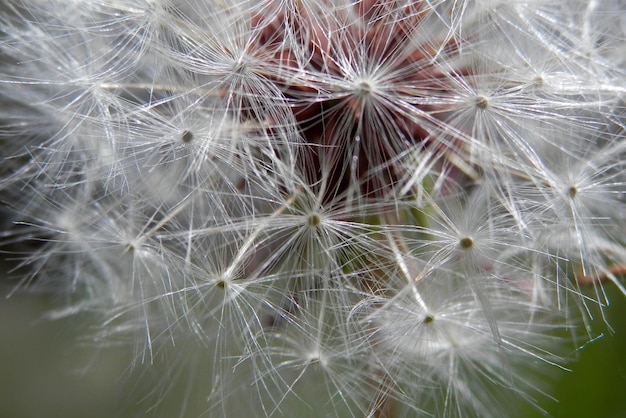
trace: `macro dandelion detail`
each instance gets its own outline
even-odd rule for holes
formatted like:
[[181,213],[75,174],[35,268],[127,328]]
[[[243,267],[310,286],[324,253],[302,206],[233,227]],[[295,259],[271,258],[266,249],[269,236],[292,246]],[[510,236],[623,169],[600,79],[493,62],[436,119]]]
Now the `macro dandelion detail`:
[[[166,380],[186,372],[203,375],[206,416],[502,417],[511,398],[534,404],[550,395],[548,370],[564,368],[577,344],[594,338],[589,309],[610,304],[603,287],[616,286],[625,294],[626,252],[626,8],[622,1],[318,0],[87,0],[59,1],[13,0],[0,7],[0,199],[6,220],[1,231],[2,252],[15,263],[16,291],[46,291],[66,298],[65,308],[50,313],[55,317],[95,311],[103,322],[93,337],[98,344],[121,339],[137,345],[136,367],[149,367],[164,346],[182,347]],[[189,342],[200,342],[191,356],[182,348]],[[210,359],[206,370],[195,367],[199,358]]]

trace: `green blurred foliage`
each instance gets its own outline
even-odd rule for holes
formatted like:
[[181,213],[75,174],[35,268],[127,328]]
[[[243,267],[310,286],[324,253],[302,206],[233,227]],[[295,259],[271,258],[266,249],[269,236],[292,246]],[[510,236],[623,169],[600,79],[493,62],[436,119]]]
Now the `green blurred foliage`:
[[[52,321],[45,319],[45,313],[55,306],[55,302],[45,295],[16,294],[0,301],[0,418],[121,418],[150,416],[183,417],[213,416],[206,414],[205,391],[199,390],[189,397],[188,387],[174,385],[172,394],[165,399],[159,396],[160,387],[155,382],[169,380],[168,367],[157,364],[131,370],[130,363],[136,358],[131,346],[116,346],[95,348],[93,341],[84,338],[97,323],[96,319],[83,315]],[[626,300],[613,286],[606,286],[609,296],[615,303],[605,310],[606,323],[598,312],[594,312],[593,326],[604,336],[591,343],[580,342],[581,348],[573,355],[580,360],[571,366],[571,372],[562,372],[553,392],[558,400],[542,399],[540,404],[552,418],[620,418],[626,416]],[[538,418],[546,415],[529,407],[512,408],[510,417]],[[200,385],[210,380],[199,373],[189,379],[190,385]],[[3,295],[7,295],[13,286],[4,282],[0,286]],[[163,404],[153,408],[155,399],[164,399]],[[202,367],[184,369],[179,370],[202,371]],[[181,405],[186,405],[181,413]],[[208,360],[197,358],[201,362]]]
[[614,285],[606,285],[605,289],[612,304],[604,310],[604,319],[599,309],[595,309],[591,312],[593,316],[592,327],[599,337],[596,341],[586,344],[581,340],[581,347],[577,353],[579,360],[570,366],[572,371],[561,378],[554,393],[558,402],[551,402],[545,406],[551,417],[558,418],[626,418],[626,299]]

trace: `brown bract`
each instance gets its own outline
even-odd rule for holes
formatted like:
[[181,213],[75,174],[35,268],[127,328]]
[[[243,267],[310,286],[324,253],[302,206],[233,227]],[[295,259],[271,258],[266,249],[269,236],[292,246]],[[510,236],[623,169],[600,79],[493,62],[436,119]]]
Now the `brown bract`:
[[327,203],[350,190],[363,197],[380,197],[394,186],[400,176],[397,161],[413,147],[434,146],[442,149],[442,159],[450,145],[450,139],[439,140],[437,114],[444,112],[441,105],[429,103],[428,99],[432,94],[440,97],[450,90],[449,78],[470,73],[469,68],[458,68],[451,71],[440,64],[439,59],[458,53],[459,47],[456,41],[447,37],[431,39],[420,33],[421,26],[430,9],[425,9],[423,1],[404,5],[397,2],[368,0],[358,2],[343,8],[333,7],[330,2],[315,6],[306,6],[300,1],[295,8],[266,7],[253,17],[251,23],[257,34],[254,47],[269,51],[273,58],[271,78],[284,94],[307,148],[301,163],[309,184],[321,186]]

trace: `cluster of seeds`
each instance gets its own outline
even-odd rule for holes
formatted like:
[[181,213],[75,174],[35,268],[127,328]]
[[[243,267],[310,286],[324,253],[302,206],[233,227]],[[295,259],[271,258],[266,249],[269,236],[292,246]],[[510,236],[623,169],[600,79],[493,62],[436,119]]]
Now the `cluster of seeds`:
[[[67,309],[55,315],[95,311],[104,317],[98,342],[129,335],[146,358],[158,359],[162,346],[200,340],[194,356],[180,356],[172,366],[203,377],[189,389],[206,391],[208,413],[223,416],[456,416],[499,417],[512,398],[534,403],[545,391],[537,376],[565,361],[563,346],[573,345],[560,331],[575,335],[590,306],[608,304],[603,285],[622,289],[626,258],[626,13],[620,1],[326,0],[22,0],[0,5],[0,198],[8,222],[1,231],[3,251],[15,259],[20,288],[49,290],[67,298]],[[205,371],[196,369],[198,356],[211,360]]]

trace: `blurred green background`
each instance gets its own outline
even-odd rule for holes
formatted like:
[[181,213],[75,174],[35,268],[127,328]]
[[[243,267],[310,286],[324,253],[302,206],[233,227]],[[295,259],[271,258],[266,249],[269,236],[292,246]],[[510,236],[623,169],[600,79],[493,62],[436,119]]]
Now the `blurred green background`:
[[[129,365],[134,353],[130,347],[110,347],[95,349],[92,342],[84,339],[90,328],[96,326],[98,320],[85,315],[50,321],[42,318],[56,302],[46,295],[16,294],[0,300],[0,418],[96,418],[156,416],[171,417],[201,417],[206,405],[202,397],[184,401],[184,387],[168,398],[158,410],[144,411],[151,403],[140,399],[153,388],[155,379],[163,379],[161,367],[138,368],[132,373]],[[599,317],[594,320],[598,333],[604,333],[604,337],[577,350],[579,361],[572,365],[572,373],[561,373],[554,392],[558,402],[545,399],[541,405],[553,418],[626,418],[626,299],[610,284],[605,287],[615,303],[606,310],[607,321],[613,326],[613,334]],[[511,405],[510,416],[536,418],[544,415],[529,407]],[[0,280],[0,290],[5,297],[12,289],[13,283]],[[137,383],[134,375],[142,371],[149,374]],[[183,401],[187,409],[180,414],[179,408]]]

